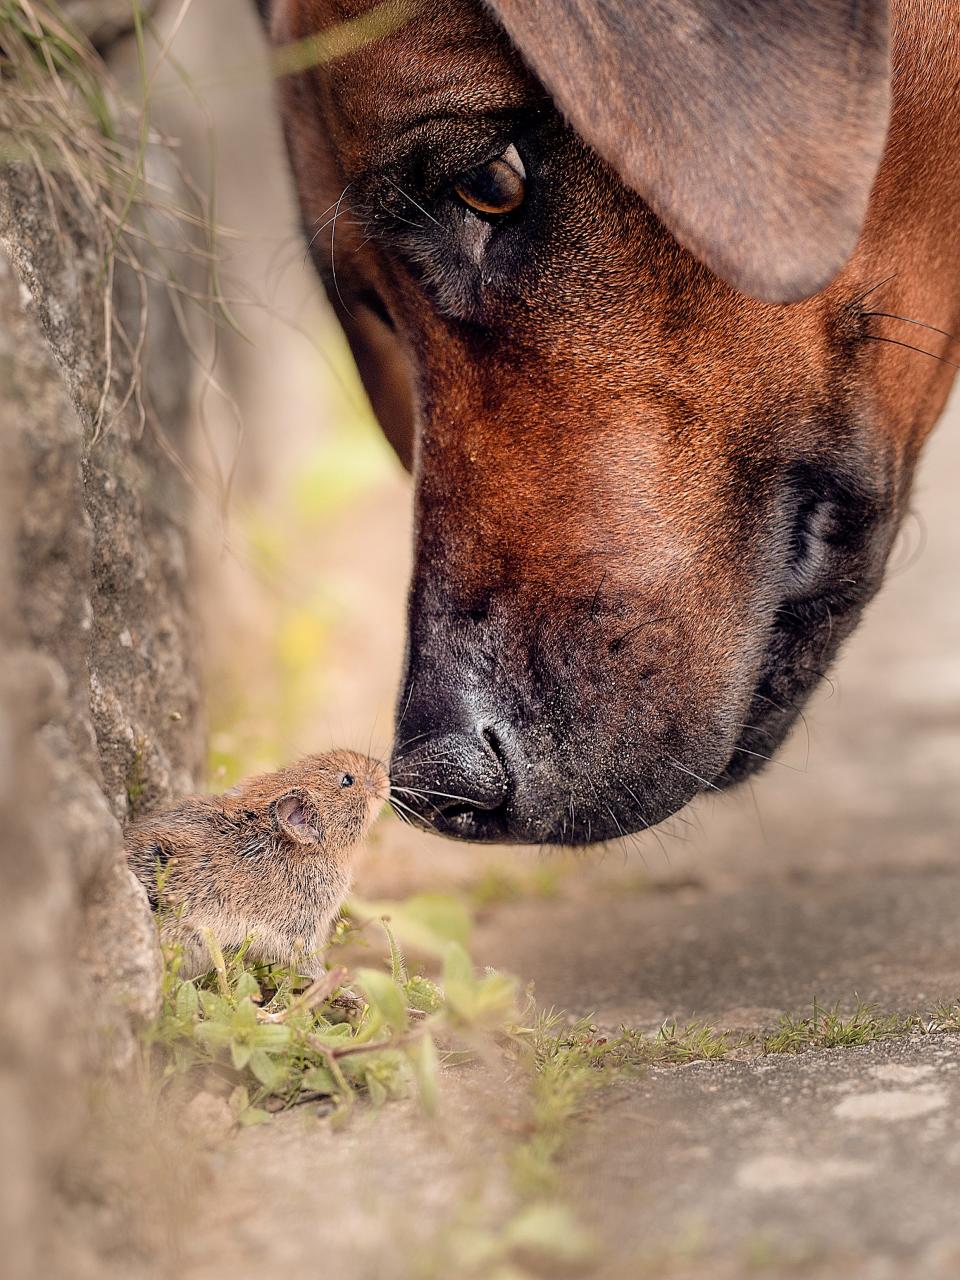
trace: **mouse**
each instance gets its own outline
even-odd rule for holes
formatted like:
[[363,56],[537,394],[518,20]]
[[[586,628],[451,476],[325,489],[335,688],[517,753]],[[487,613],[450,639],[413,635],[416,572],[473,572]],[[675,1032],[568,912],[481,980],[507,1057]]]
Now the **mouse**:
[[247,954],[254,961],[293,965],[313,979],[324,973],[322,951],[351,883],[353,856],[389,795],[389,777],[382,762],[348,749],[307,756],[283,769],[246,779],[219,795],[191,795],[129,826],[124,835],[128,865],[146,891],[151,906],[161,919],[161,941],[181,947],[179,977],[192,978],[211,969],[212,961],[203,931],[210,930],[222,948],[236,948],[252,937]]

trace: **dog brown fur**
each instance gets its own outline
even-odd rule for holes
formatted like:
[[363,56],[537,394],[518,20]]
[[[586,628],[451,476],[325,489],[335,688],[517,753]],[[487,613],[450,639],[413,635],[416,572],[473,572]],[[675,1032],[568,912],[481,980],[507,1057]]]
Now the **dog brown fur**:
[[[960,147],[960,7],[955,0],[895,0],[889,17],[891,79],[887,81],[886,7],[819,0],[756,7],[756,29],[734,24],[744,5],[676,0],[625,36],[586,30],[599,7],[573,0],[424,0],[376,7],[354,0],[273,0],[270,36],[280,46],[364,22],[377,36],[280,83],[280,106],[308,238],[383,427],[415,474],[416,556],[394,776],[425,794],[422,813],[439,829],[467,838],[581,842],[655,824],[703,789],[739,781],[771,754],[876,589],[907,502],[915,461],[953,382],[950,333],[960,324]],[[515,141],[528,171],[528,199],[515,221],[484,228],[449,201],[452,177]],[[739,67],[729,93],[720,72]]]

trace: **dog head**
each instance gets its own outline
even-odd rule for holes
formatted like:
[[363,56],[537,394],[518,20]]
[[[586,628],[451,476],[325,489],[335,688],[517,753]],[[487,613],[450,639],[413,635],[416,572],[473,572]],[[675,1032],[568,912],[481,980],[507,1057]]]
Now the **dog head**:
[[578,842],[639,830],[674,812],[700,790],[742,779],[772,753],[880,581],[920,440],[946,395],[946,370],[908,367],[918,393],[904,393],[902,353],[873,341],[866,314],[878,288],[916,310],[937,300],[929,279],[894,282],[885,206],[902,196],[909,156],[889,159],[868,216],[868,201],[886,138],[890,95],[885,5],[838,0],[675,0],[639,5],[622,0],[385,0],[274,0],[269,17],[279,64],[283,118],[307,236],[379,417],[416,479],[416,554],[393,776],[437,829],[470,839]]

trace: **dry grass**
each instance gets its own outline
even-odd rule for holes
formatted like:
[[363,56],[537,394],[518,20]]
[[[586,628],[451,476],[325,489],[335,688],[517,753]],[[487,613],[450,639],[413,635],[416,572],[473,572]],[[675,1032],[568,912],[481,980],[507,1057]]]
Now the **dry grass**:
[[[173,464],[193,483],[189,466],[174,447],[149,396],[144,367],[151,307],[165,302],[204,377],[216,387],[211,359],[200,348],[215,348],[217,327],[236,324],[220,282],[219,241],[224,232],[217,226],[209,199],[177,161],[175,144],[150,126],[150,103],[157,72],[169,59],[169,44],[191,1],[183,3],[171,34],[161,43],[137,0],[130,0],[130,21],[139,79],[134,92],[126,95],[96,48],[68,22],[58,4],[33,0],[0,0],[0,169],[24,166],[36,175],[63,255],[74,253],[77,234],[90,240],[100,267],[99,291],[103,316],[101,377],[93,420],[91,445],[133,405],[139,430],[150,427]],[[132,309],[118,307],[118,286],[122,273],[130,273],[138,303]],[[230,477],[226,474],[221,485],[226,499]]]

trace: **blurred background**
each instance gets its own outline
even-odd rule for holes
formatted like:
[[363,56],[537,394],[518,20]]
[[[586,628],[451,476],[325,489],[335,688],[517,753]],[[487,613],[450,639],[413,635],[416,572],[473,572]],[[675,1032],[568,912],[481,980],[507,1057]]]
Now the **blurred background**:
[[[198,185],[210,190],[212,215],[220,226],[221,286],[238,328],[200,326],[201,370],[195,392],[196,442],[193,464],[203,495],[202,527],[211,743],[211,782],[230,784],[237,776],[332,742],[388,745],[392,695],[398,674],[398,642],[406,563],[408,480],[376,427],[344,339],[327,308],[306,251],[293,200],[263,43],[252,4],[208,0],[190,5],[174,34],[152,96],[151,119],[160,130],[179,139],[183,160]],[[180,7],[168,4],[160,9],[158,28],[168,40]]]

